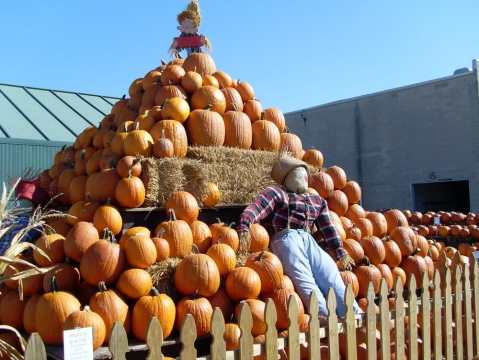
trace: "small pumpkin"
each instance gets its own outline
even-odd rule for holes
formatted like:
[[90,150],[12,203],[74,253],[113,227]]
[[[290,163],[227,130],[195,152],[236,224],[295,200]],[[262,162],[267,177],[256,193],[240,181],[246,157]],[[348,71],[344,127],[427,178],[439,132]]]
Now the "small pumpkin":
[[284,132],[286,129],[286,123],[284,115],[279,109],[275,108],[268,108],[263,111],[261,119],[270,121],[276,125],[280,132]]
[[223,336],[226,344],[226,350],[228,351],[235,350],[239,349],[241,331],[238,325],[234,323],[226,323],[225,326],[225,331]]
[[152,240],[155,246],[156,250],[156,260],[157,262],[165,260],[170,257],[170,249],[168,241],[166,239],[158,237],[153,237]]
[[92,311],[89,306],[85,306],[83,310],[79,310],[71,313],[66,319],[63,327],[65,331],[66,330],[80,328],[84,328],[88,327],[92,328],[93,344],[93,350],[95,350],[101,346],[105,342],[106,336],[106,329],[105,324],[101,316]]
[[220,276],[226,275],[236,267],[236,256],[235,252],[229,245],[225,244],[214,244],[208,249],[206,254],[213,259],[217,266],[220,274]]
[[38,265],[42,267],[46,267],[63,262],[65,258],[64,245],[65,238],[59,234],[54,233],[52,234],[43,234],[34,244],[45,253],[49,258],[49,259],[42,255],[36,248],[33,252],[33,257],[35,261]]
[[163,119],[172,119],[177,121],[183,124],[188,118],[190,113],[190,109],[189,105],[187,101],[180,97],[173,97],[166,100],[163,105],[161,112]]
[[198,295],[207,297],[212,295],[217,292],[220,284],[220,274],[217,266],[213,259],[207,255],[203,254],[191,254],[182,259],[175,269],[174,279],[175,287],[181,294],[188,295],[198,294]]
[[263,301],[256,299],[248,299],[242,301],[236,306],[235,311],[235,315],[236,319],[239,319],[241,306],[242,303],[246,303],[249,307],[252,315],[253,320],[252,335],[256,337],[265,333],[267,328],[264,317],[265,311],[265,304]]
[[257,120],[252,125],[252,131],[253,137],[252,148],[257,150],[274,151],[278,151],[281,143],[281,139],[280,132],[277,127],[273,122],[265,120]]
[[130,176],[122,179],[117,183],[115,190],[115,198],[119,205],[125,208],[138,208],[144,203],[146,190],[142,180],[139,178],[134,176]]
[[257,272],[252,269],[248,267],[238,267],[232,270],[231,270],[226,279],[226,291],[229,297],[235,301],[238,301],[248,299],[253,299],[258,297],[261,291],[261,280]]
[[365,254],[373,265],[378,265],[384,261],[386,255],[384,246],[382,241],[378,238],[374,236],[368,236],[362,238],[360,243],[364,250]]
[[154,140],[158,141],[163,138],[167,138],[169,140],[173,143],[174,152],[174,156],[179,157],[185,157],[187,152],[188,138],[184,126],[179,122],[175,120],[161,120],[153,126],[150,132]]
[[309,175],[309,186],[316,190],[320,195],[322,197],[326,199],[333,193],[334,189],[334,183],[330,175],[325,172],[319,172]]
[[212,234],[210,229],[207,224],[198,220],[196,220],[191,223],[191,230],[193,238],[193,242],[201,253],[205,253],[211,245]]
[[175,152],[174,144],[173,143],[170,139],[166,138],[163,133],[161,138],[156,141],[155,142],[153,146],[153,155],[158,158],[170,158],[174,156]]
[[152,265],[156,260],[157,256],[156,247],[151,238],[147,237],[142,234],[130,236],[125,238],[121,245],[125,253],[127,263],[131,266],[136,268],[145,269]]
[[306,150],[302,158],[303,161],[314,167],[321,168],[323,168],[322,167],[324,163],[324,157],[322,153],[318,150],[313,148]]
[[262,225],[258,224],[252,224],[249,229],[250,241],[249,252],[257,252],[267,250],[269,246],[270,238],[268,233],[266,229]]
[[193,242],[193,235],[190,227],[186,221],[176,219],[174,212],[170,212],[170,220],[158,224],[153,235],[156,237],[163,237],[168,241],[170,249],[170,257],[184,257],[191,253]]
[[132,320],[132,328],[134,336],[141,341],[145,341],[149,324],[152,318],[155,317],[159,320],[162,330],[164,338],[167,338],[171,333],[173,329],[175,320],[176,312],[175,302],[166,294],[161,294],[154,288],[151,289],[151,294],[143,296],[137,301],[133,309]]
[[114,207],[110,205],[104,205],[99,207],[96,211],[93,219],[93,223],[96,229],[100,232],[102,232],[106,229],[108,229],[115,235],[119,234],[122,230],[123,224],[122,218],[120,212]]
[[118,174],[121,178],[127,178],[131,173],[131,176],[140,177],[142,172],[141,158],[134,156],[125,156],[119,160],[116,166],[116,170]]
[[214,207],[220,201],[221,195],[220,191],[218,187],[215,183],[211,182],[206,183],[206,188],[201,200],[204,206],[209,207]]

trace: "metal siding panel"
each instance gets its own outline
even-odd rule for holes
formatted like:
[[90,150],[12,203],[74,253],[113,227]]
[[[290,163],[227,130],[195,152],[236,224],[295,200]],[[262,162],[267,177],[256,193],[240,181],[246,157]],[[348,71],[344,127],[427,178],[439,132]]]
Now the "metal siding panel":
[[40,142],[31,142],[11,141],[11,142],[2,140],[0,143],[0,184],[3,182],[10,182],[15,178],[22,176],[29,167],[37,172],[50,167],[53,161],[53,158],[56,152],[61,149],[62,145],[61,143]]
[[95,124],[98,124],[102,120],[104,116],[79,97],[77,94],[73,93],[56,92],[56,94],[68,103],[84,116],[90,121]]
[[107,114],[111,112],[111,110],[112,106],[107,104],[107,102],[106,102],[99,97],[97,96],[86,95],[82,95],[85,99],[100,110]]
[[46,134],[48,138],[52,140],[69,141],[73,141],[74,137],[71,133],[35,101],[24,89],[17,87],[5,86],[1,86],[2,90],[9,96],[12,101],[16,103],[19,108]]

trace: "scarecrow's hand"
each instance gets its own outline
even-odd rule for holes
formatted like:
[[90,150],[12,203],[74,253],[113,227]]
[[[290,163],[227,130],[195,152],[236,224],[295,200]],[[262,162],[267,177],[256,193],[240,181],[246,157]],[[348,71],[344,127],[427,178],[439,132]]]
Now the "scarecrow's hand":
[[342,271],[351,271],[353,267],[355,264],[354,260],[348,255],[346,254],[337,261],[337,265],[339,270]]

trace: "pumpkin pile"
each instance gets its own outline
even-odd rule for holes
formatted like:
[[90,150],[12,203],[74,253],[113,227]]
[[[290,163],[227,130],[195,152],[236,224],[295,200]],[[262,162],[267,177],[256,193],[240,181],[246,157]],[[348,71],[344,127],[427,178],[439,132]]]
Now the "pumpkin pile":
[[[235,80],[224,71],[218,71],[212,57],[205,53],[193,53],[186,59],[176,59],[148,72],[144,77],[134,80],[129,88],[129,97],[118,101],[97,127],[89,127],[78,136],[73,145],[58,152],[50,169],[44,171],[40,177],[40,186],[54,196],[58,196],[58,201],[65,205],[74,205],[81,201],[90,201],[104,202],[108,200],[122,208],[140,208],[145,200],[145,186],[141,178],[141,159],[147,157],[166,158],[187,156],[187,146],[209,146],[272,151],[286,150],[298,158],[322,164],[322,155],[314,150],[304,151],[300,137],[287,131],[284,114],[276,108],[264,108],[259,100],[255,98],[255,91],[248,82]],[[214,204],[218,201],[213,198],[206,200],[206,204]]]

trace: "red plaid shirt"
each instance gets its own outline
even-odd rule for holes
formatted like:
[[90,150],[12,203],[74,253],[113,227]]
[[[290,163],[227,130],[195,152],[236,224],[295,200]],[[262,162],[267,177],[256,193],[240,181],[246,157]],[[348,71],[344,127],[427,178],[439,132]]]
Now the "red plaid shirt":
[[248,231],[250,225],[259,222],[272,214],[272,225],[275,232],[279,232],[287,228],[294,229],[302,229],[309,231],[314,223],[323,236],[325,245],[330,249],[335,251],[338,259],[347,254],[343,248],[342,242],[330,218],[327,203],[324,199],[317,195],[311,194],[299,194],[288,192],[281,187],[277,186],[270,186],[260,193],[254,202],[245,209],[241,216],[238,231],[243,232]]

